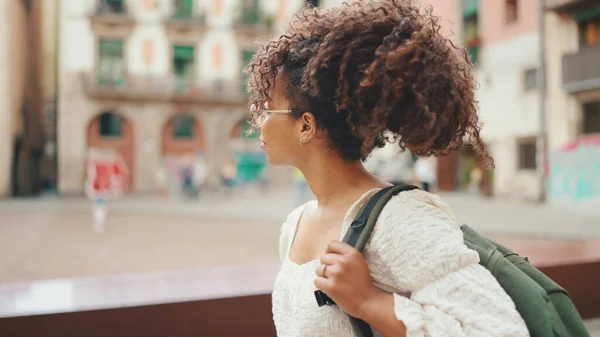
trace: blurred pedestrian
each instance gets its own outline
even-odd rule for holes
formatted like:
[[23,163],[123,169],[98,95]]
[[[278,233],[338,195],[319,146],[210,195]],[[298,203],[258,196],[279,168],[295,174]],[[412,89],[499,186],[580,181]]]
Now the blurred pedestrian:
[[100,233],[104,232],[106,219],[108,214],[108,209],[104,198],[98,195],[94,200],[92,208],[93,225],[93,229],[96,233]]

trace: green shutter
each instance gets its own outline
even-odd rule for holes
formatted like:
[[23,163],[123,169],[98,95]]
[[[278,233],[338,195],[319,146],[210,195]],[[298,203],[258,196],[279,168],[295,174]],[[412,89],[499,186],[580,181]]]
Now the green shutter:
[[260,15],[259,1],[257,0],[244,0],[243,15],[243,22],[246,23],[259,23]]
[[[256,51],[248,50],[243,50],[242,55],[242,60],[244,69],[246,66],[250,61],[254,55]],[[244,73],[243,72],[242,79],[241,88],[243,93],[248,94],[248,91],[246,87],[246,83],[248,79],[248,74]]]
[[472,63],[474,64],[478,63],[479,50],[479,46],[474,46],[470,47],[467,47],[467,51],[470,56],[471,60]]
[[[478,14],[478,0],[463,0],[463,17],[470,17]],[[494,0],[497,1],[499,0]]]
[[248,64],[254,55],[255,53],[255,51],[251,50],[243,50],[242,55],[244,66]]
[[176,0],[175,3],[175,7],[174,18],[179,19],[188,19],[192,17],[193,9],[193,0]]
[[185,60],[191,62],[195,61],[194,60],[194,47],[192,46],[175,46],[174,49],[173,54],[173,58],[176,59],[181,60]]
[[121,56],[123,55],[123,43],[122,41],[112,40],[100,40],[99,45],[99,49],[100,55],[104,55]]
[[580,22],[585,21],[596,18],[600,18],[600,6],[595,7],[587,9],[572,13],[572,16],[575,21]]

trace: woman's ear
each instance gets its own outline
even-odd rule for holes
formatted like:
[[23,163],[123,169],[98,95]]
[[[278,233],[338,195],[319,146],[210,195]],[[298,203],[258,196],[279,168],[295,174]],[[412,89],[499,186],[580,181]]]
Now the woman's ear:
[[316,119],[313,114],[309,112],[305,112],[298,121],[299,125],[300,136],[304,143],[310,141],[315,135],[317,130],[316,123]]

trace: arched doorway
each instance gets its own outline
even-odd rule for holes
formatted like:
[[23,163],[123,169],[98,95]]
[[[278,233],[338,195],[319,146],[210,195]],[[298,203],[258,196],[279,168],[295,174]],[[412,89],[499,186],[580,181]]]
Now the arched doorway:
[[192,195],[197,195],[197,187],[206,179],[208,170],[205,158],[205,140],[203,127],[196,117],[188,114],[179,114],[170,118],[165,124],[162,131],[162,144],[161,148],[162,154],[162,160],[158,169],[161,174],[159,175],[158,188],[160,193],[173,197],[177,197],[183,194]]
[[134,136],[132,124],[129,120],[112,111],[105,111],[93,119],[90,123],[87,130],[87,142],[88,150],[94,149],[111,151],[120,156],[127,166],[129,181],[128,185],[130,190],[133,188],[134,158]]

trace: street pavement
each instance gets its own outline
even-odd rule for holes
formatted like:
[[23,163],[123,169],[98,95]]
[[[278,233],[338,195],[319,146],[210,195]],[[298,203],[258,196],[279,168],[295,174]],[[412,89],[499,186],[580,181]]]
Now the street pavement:
[[[488,235],[529,238],[584,239],[600,238],[600,212],[576,212],[550,205],[543,205],[530,202],[496,198],[489,199],[463,193],[443,193],[439,195],[451,206],[458,221],[469,225]],[[288,189],[277,189],[266,193],[255,190],[249,190],[230,196],[217,196],[207,197],[200,200],[166,200],[153,197],[130,197],[120,200],[108,201],[110,213],[136,215],[179,216],[207,217],[239,221],[256,221],[281,222],[293,207],[292,191]],[[7,212],[49,212],[53,214],[68,213],[77,213],[86,214],[90,212],[92,203],[88,200],[80,198],[46,198],[31,200],[10,200],[0,201],[0,215]]]

